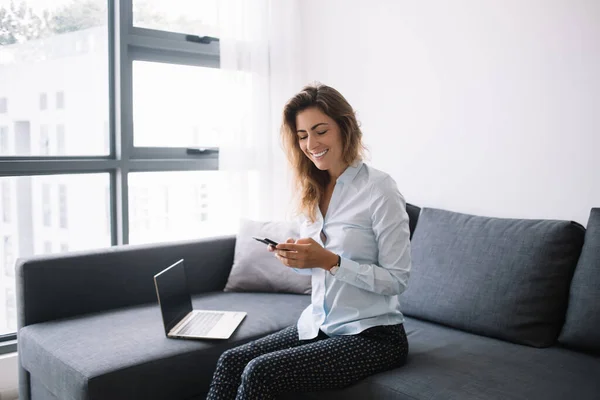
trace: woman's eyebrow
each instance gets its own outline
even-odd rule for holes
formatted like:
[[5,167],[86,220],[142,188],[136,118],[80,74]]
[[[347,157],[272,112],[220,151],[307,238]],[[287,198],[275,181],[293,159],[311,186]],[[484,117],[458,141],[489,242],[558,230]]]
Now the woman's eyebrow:
[[[315,130],[318,126],[323,125],[328,125],[327,123],[323,122],[316,124],[310,128],[312,129],[310,130]],[[306,131],[304,130],[297,130],[297,133],[301,132],[305,132],[306,134]]]

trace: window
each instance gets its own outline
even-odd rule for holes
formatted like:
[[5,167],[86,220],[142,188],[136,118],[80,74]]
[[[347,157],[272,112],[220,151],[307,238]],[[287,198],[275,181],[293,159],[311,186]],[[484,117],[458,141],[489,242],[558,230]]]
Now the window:
[[174,240],[180,240],[224,234],[223,225],[215,223],[227,217],[227,209],[217,202],[212,203],[202,198],[206,189],[200,189],[201,183],[212,190],[218,198],[224,194],[219,185],[221,181],[218,171],[212,172],[155,172],[131,173],[129,180],[129,192],[130,202],[129,213],[131,222],[130,227],[130,243],[147,243]]
[[142,231],[150,230],[150,211],[149,206],[150,196],[148,187],[140,187],[130,181],[129,190],[129,201],[130,207],[129,211],[130,225],[130,232],[136,233]]
[[[133,98],[134,142],[136,146],[192,147],[197,146],[217,147],[219,143],[221,121],[226,118],[227,109],[220,106],[225,101],[218,96],[223,95],[220,70],[213,68],[140,61],[133,61]],[[170,132],[169,136],[163,133]],[[200,120],[202,125],[198,126]]]
[[46,110],[47,108],[47,94],[45,93],[41,93],[39,97],[39,109],[42,110]]
[[50,140],[48,126],[43,124],[40,128],[40,154],[45,155],[49,155],[50,153]]
[[105,153],[108,154],[110,153],[110,144],[109,127],[109,123],[108,121],[104,121],[103,128],[103,133],[104,131],[103,138],[104,136],[103,148]]
[[105,222],[105,233],[110,236],[111,225],[110,220],[111,222],[111,198],[110,189],[108,186],[105,190],[104,197]]
[[11,215],[11,191],[10,182],[7,180],[2,180],[0,183],[1,190],[2,222],[6,224],[10,223],[12,218]]
[[65,97],[64,92],[61,91],[56,93],[56,108],[59,109],[64,109],[65,107]]
[[57,128],[56,146],[57,144],[57,155],[66,155],[65,131],[65,126],[62,124],[58,124],[56,130]]
[[[224,111],[219,107],[220,51],[214,28],[217,0],[167,2],[154,0],[93,0],[93,7],[85,1],[40,1],[26,0],[24,4],[36,15],[52,14],[54,23],[39,29],[36,18],[20,20],[18,24],[7,25],[6,45],[1,47],[0,82],[10,83],[1,86],[0,121],[11,129],[0,137],[0,182],[7,182],[9,201],[2,200],[2,217],[9,220],[0,237],[8,236],[11,252],[2,255],[0,268],[6,268],[7,260],[53,251],[77,251],[119,244],[152,242],[221,234],[216,223],[220,217],[218,184],[219,128],[214,119]],[[194,206],[190,182],[212,182],[204,188],[210,195],[202,202],[206,220],[200,223],[200,213]],[[14,333],[12,312],[0,303],[0,335]],[[158,78],[157,88],[148,99],[146,86]],[[10,1],[0,2],[0,15],[9,14]],[[189,146],[209,148],[201,154],[188,154]],[[165,140],[165,129],[175,133],[173,140]],[[188,35],[204,36],[203,41],[190,41]],[[0,274],[0,288],[6,286],[4,274]],[[189,85],[181,83],[183,78],[190,79]],[[164,115],[176,110],[171,119]]]
[[65,229],[69,228],[68,227],[67,201],[67,186],[62,183],[59,187],[59,202],[58,200],[59,208],[59,222],[60,228]]
[[6,276],[10,277],[14,277],[15,267],[14,262],[15,264],[14,256],[13,241],[11,236],[5,235],[3,238],[3,261],[4,269]]
[[6,297],[7,319],[7,325],[8,329],[15,330],[17,325],[16,318],[16,297],[14,288],[10,287],[7,287],[5,293]]
[[214,35],[217,21],[217,0],[205,0],[201,1],[195,0],[181,0],[167,3],[163,0],[133,0],[133,25],[137,27],[200,35]]
[[8,142],[9,138],[8,137],[9,133],[8,128],[7,126],[0,126],[0,156],[3,155],[8,155],[9,153]]
[[7,307],[16,309],[16,297],[13,288],[6,288]]
[[51,227],[52,223],[52,216],[51,209],[52,211],[51,202],[51,185],[45,182],[42,186],[42,212],[43,226],[47,227]]
[[[0,1],[0,21],[3,15],[13,15],[13,25],[0,23],[0,96],[11,101],[11,109],[6,111],[7,120],[19,121],[22,125],[32,127],[19,132],[11,129],[15,141],[23,140],[23,146],[13,145],[7,156],[107,156],[108,152],[104,145],[110,132],[103,130],[104,122],[110,120],[109,82],[109,57],[108,0],[73,1],[61,0],[15,0],[13,8],[22,6],[40,18],[33,18],[28,14],[21,18],[11,12],[11,0]],[[69,128],[74,138],[63,147],[59,137],[55,137],[55,127],[58,122]],[[88,43],[92,38],[95,44],[94,50],[88,49],[77,50],[75,42]],[[50,143],[42,137],[40,127],[47,124]],[[44,15],[47,11],[50,19],[46,21]],[[68,105],[72,112],[66,113]]]

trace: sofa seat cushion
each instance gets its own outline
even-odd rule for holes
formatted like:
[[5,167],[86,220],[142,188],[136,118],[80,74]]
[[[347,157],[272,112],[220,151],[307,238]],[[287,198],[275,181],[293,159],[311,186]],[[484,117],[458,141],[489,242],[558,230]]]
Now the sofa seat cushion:
[[60,399],[186,399],[206,393],[219,356],[223,351],[295,324],[302,311],[310,302],[310,296],[294,294],[250,293],[233,293],[214,292],[193,297],[194,309],[218,309],[234,311],[246,311],[248,314],[229,340],[188,340],[168,339],[165,335],[159,307],[155,304],[144,305],[28,326],[19,331],[19,349],[22,366],[42,385]]
[[566,399],[597,400],[600,392],[600,358],[560,347],[536,348],[502,341],[407,317],[405,323],[409,345],[408,363],[402,367],[372,376],[341,391],[331,391],[290,396],[289,399],[314,399],[325,400],[336,399],[359,400],[369,399],[388,400],[468,400],[472,399],[499,400],[522,400],[529,399],[562,400]]

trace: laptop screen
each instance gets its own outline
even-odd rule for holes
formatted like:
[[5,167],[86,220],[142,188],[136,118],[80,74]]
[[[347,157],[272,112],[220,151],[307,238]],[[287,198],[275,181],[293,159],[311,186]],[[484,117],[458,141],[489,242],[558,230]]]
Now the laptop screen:
[[183,260],[179,261],[158,274],[154,276],[158,296],[166,332],[168,334],[174,326],[192,310],[191,296],[189,294]]

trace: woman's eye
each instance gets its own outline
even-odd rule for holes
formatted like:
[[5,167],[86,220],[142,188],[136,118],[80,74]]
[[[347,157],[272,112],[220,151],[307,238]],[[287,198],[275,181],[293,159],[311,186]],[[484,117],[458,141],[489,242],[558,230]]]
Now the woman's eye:
[[299,137],[299,140],[303,140],[307,138],[307,136],[303,136],[305,137]]
[[326,131],[328,130],[321,132],[317,132],[317,134],[322,135],[328,132]]

